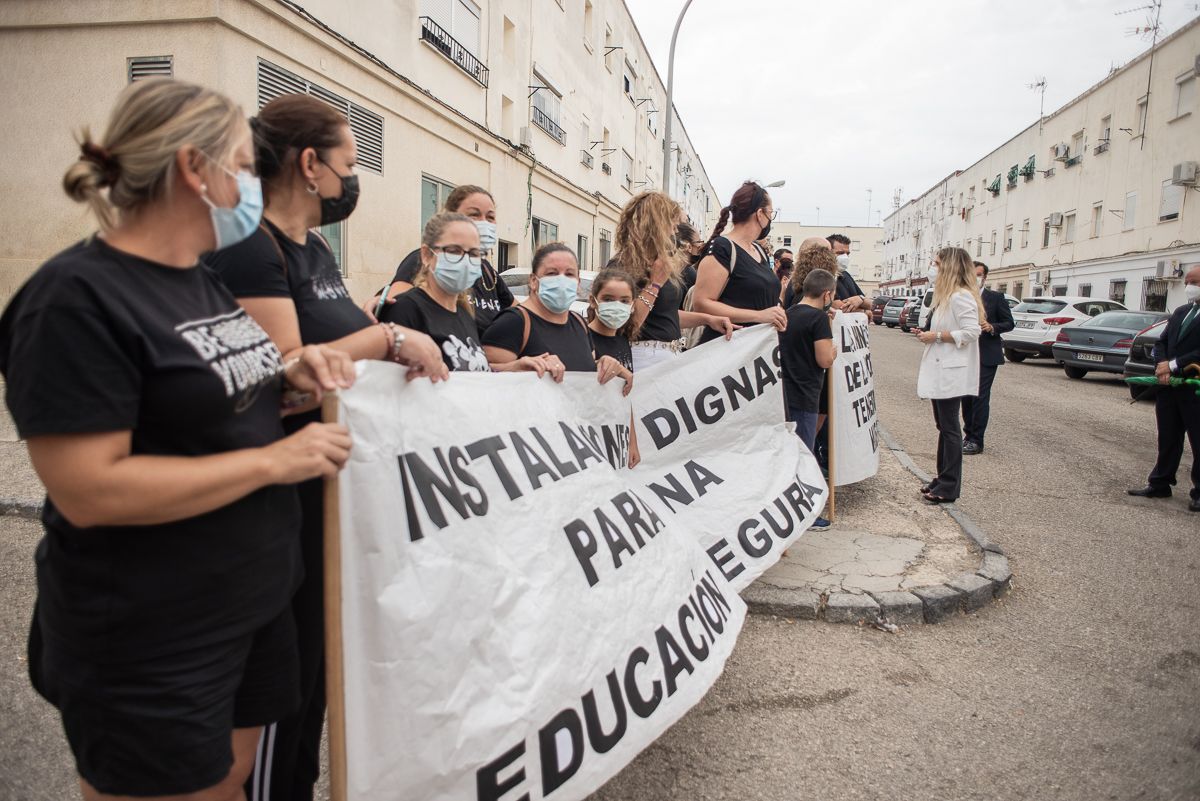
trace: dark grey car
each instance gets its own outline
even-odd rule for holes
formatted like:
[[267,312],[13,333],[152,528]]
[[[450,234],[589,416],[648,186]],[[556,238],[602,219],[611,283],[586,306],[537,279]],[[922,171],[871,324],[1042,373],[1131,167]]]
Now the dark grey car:
[[1134,339],[1141,331],[1168,317],[1166,313],[1122,310],[1115,310],[1102,313],[1075,324],[1064,326],[1060,331],[1052,348],[1053,358],[1062,365],[1068,377],[1081,379],[1090,371],[1123,374]]
[[[1149,327],[1134,337],[1124,369],[1124,376],[1152,376],[1156,373],[1153,351],[1166,328],[1166,319]],[[1153,398],[1157,392],[1157,387],[1129,385],[1131,398],[1135,400]]]

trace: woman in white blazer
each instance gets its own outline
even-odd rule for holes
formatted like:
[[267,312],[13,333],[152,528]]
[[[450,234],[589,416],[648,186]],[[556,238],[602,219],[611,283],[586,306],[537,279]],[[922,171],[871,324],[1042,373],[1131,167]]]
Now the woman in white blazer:
[[934,298],[929,331],[919,331],[917,337],[926,345],[920,364],[917,389],[919,397],[931,400],[939,436],[936,478],[921,491],[925,500],[933,504],[952,502],[960,496],[962,478],[963,444],[960,417],[962,396],[979,395],[979,339],[985,317],[972,259],[966,249],[950,247],[941,249],[935,257],[929,274]]

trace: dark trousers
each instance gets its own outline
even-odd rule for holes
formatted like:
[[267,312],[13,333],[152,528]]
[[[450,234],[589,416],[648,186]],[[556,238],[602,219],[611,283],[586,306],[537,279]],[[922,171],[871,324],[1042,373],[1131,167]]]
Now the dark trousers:
[[991,388],[998,369],[998,365],[980,365],[979,396],[962,396],[962,408],[964,439],[976,443],[982,448],[990,414],[990,398]]
[[963,455],[962,450],[963,440],[959,419],[962,397],[932,400],[934,417],[938,432],[937,474],[930,486],[930,494],[949,499],[957,499],[961,491]]
[[1191,499],[1200,501],[1200,399],[1192,389],[1160,387],[1155,399],[1158,436],[1158,458],[1147,483],[1154,488],[1166,488],[1176,484],[1176,475],[1183,453],[1185,434],[1190,443],[1193,459],[1191,474]]
[[256,755],[256,762],[245,787],[246,801],[311,801],[320,769],[320,745],[325,709],[323,553],[323,480],[315,479],[298,485],[302,516],[300,536],[305,577],[291,603],[296,625],[300,667],[301,705],[295,714],[265,728]]

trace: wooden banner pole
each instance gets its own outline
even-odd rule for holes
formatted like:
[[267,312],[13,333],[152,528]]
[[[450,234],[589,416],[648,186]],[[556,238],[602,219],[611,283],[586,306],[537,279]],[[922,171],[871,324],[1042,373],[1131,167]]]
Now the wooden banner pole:
[[834,382],[835,378],[833,368],[828,368],[826,380],[827,400],[827,413],[825,422],[829,496],[825,518],[832,522],[836,520],[835,455],[835,438],[834,434],[835,414],[835,401]]
[[[342,646],[342,586],[339,487],[337,475],[324,481],[324,524],[323,557],[326,682],[326,698],[328,714],[328,738],[330,773],[330,801],[347,801],[347,781],[343,651]],[[336,394],[328,394],[322,402],[322,420],[327,423],[336,423],[338,419],[338,399]]]

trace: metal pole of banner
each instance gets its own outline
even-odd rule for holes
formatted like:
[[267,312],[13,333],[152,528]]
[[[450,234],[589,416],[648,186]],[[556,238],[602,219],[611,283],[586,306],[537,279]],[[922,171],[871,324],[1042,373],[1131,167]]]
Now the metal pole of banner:
[[693,0],[686,0],[677,19],[672,36],[669,54],[666,106],[666,116],[663,146],[664,151],[663,158],[662,187],[664,192],[670,196],[671,192],[670,176],[671,172],[671,143],[673,124],[674,57],[677,37],[684,17]]
[[[342,613],[342,586],[339,492],[337,475],[324,481],[324,529],[323,552],[326,679],[326,698],[328,714],[328,735],[330,778],[330,801],[347,801],[347,780],[344,679]],[[327,423],[336,423],[338,419],[338,398],[334,393],[326,396],[322,404],[322,420]]]
[[836,459],[834,430],[835,420],[835,408],[834,375],[833,368],[828,368],[826,379],[827,398],[826,433],[826,445],[829,496],[825,518],[832,522],[836,520],[835,460]]

